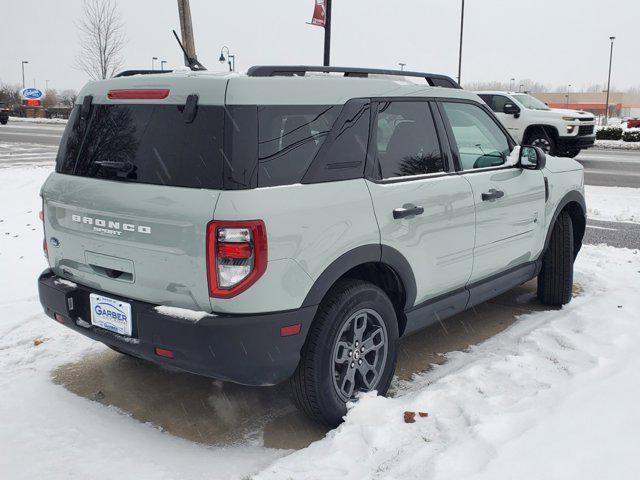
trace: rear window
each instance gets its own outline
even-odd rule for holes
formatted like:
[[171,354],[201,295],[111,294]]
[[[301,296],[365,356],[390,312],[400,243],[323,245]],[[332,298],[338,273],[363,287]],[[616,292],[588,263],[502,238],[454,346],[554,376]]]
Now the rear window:
[[299,183],[313,160],[332,127],[343,106],[295,106],[262,106],[258,108],[258,131],[259,138],[258,147],[259,163],[258,186],[263,187]]
[[187,123],[183,114],[184,105],[97,105],[93,105],[88,120],[81,120],[77,106],[71,116],[58,153],[56,171],[60,173],[128,182],[187,187],[221,189],[223,181],[223,153],[224,109],[220,106],[198,106],[196,115],[192,122]]

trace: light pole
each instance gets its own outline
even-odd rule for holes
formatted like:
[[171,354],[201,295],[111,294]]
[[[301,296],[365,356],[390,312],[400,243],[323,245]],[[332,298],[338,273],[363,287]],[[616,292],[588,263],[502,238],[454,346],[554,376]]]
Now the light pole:
[[609,38],[611,42],[610,49],[610,56],[609,63],[608,78],[606,95],[605,110],[605,126],[608,126],[609,110],[610,84],[611,78],[612,62],[613,48],[614,44],[615,36],[610,36]]
[[465,2],[462,0],[461,6],[461,10],[460,33],[459,50],[458,75],[458,85],[461,81],[461,64],[462,58],[463,38],[464,16]]
[[568,110],[569,104],[569,99],[570,89],[572,85],[570,84],[568,84],[567,87],[566,96],[565,94],[566,102],[566,107]]
[[29,63],[29,61],[24,61],[24,60],[20,63],[22,63],[22,82],[23,90],[25,87],[25,76],[24,65]]
[[[230,72],[234,72],[235,70],[235,55],[230,54],[229,49],[227,46],[223,46],[220,53],[219,62],[222,63],[228,62]],[[225,57],[224,52],[226,48],[227,55],[225,59]]]
[[400,65],[400,70],[403,71],[405,66],[406,66],[406,63],[398,62],[399,67]]
[[167,62],[166,60],[161,60],[161,71],[164,71],[164,64],[168,63]]
[[515,82],[515,78],[511,78],[510,81],[510,86],[509,90],[512,91],[513,91],[513,82]]
[[522,92],[522,90],[524,86],[524,84],[520,84],[519,87],[519,88],[518,92]]
[[158,60],[158,57],[154,57],[156,56],[152,57],[152,65],[151,69],[152,71],[155,70],[155,61]]

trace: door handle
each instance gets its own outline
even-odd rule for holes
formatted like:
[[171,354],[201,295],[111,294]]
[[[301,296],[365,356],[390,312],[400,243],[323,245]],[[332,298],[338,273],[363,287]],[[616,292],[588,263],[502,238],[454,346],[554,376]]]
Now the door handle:
[[483,202],[484,201],[488,201],[501,198],[504,196],[504,192],[500,190],[498,190],[491,188],[488,193],[482,193],[481,197]]
[[393,219],[400,219],[409,217],[413,217],[417,215],[420,215],[424,213],[424,208],[421,206],[417,206],[413,204],[409,203],[393,210]]

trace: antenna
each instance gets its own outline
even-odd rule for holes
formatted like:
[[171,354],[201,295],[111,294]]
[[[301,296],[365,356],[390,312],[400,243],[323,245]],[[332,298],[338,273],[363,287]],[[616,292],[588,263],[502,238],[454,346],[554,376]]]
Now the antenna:
[[188,55],[186,50],[179,38],[175,30],[172,31],[180,47],[183,52],[187,65],[192,71],[196,71],[207,70],[198,60]]

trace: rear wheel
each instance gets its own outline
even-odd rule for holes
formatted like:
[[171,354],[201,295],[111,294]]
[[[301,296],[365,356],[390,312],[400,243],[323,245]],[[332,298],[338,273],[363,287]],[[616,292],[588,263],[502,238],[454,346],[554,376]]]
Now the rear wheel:
[[538,147],[542,149],[546,154],[552,155],[556,155],[556,146],[554,138],[545,130],[541,128],[537,128],[537,129],[530,133],[527,137],[525,144]]
[[355,399],[358,393],[374,390],[383,395],[387,392],[395,370],[398,339],[398,326],[394,307],[386,294],[378,287],[368,282],[357,280],[344,280],[335,285],[321,304],[302,352],[300,363],[291,380],[294,400],[303,411],[314,420],[332,427],[337,426],[346,412],[346,403]]
[[8,118],[0,118],[0,124],[5,125],[8,123]]
[[569,213],[563,210],[558,217],[554,225],[547,249],[542,259],[542,268],[538,276],[537,295],[542,303],[554,306],[561,306],[570,302],[572,296],[574,251],[573,226]]

